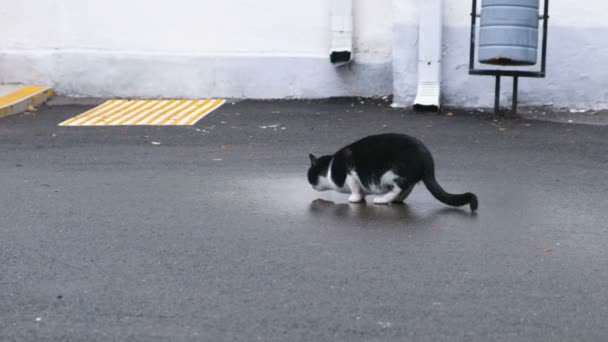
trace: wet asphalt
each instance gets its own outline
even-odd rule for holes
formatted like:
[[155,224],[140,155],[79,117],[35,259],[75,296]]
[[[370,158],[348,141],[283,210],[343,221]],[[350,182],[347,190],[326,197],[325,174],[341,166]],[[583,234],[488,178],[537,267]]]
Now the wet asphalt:
[[[229,103],[192,127],[57,127],[58,123],[91,107],[68,105],[41,108],[38,112],[0,119],[0,341],[70,340],[199,341],[600,341],[608,340],[608,127],[496,119],[485,113],[418,114],[391,108],[383,102],[352,100],[316,101],[248,101]],[[325,154],[365,135],[390,131],[411,134],[424,141],[435,157],[439,182],[450,192],[474,191],[481,201],[477,216],[436,201],[420,183],[404,205],[347,204],[347,195],[314,192],[307,184],[308,153]]]

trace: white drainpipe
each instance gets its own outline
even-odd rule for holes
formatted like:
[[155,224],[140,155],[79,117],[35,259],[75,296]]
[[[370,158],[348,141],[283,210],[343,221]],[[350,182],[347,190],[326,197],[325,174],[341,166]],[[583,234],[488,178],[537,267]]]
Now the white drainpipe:
[[440,106],[440,84],[441,62],[442,48],[441,44],[442,38],[442,0],[419,0],[420,19],[419,20],[419,30],[418,77],[417,95],[414,102],[414,109],[419,110],[432,110],[437,111]]
[[352,7],[352,0],[333,0],[332,3],[331,22],[332,36],[332,44],[330,52],[330,61],[337,66],[349,63],[352,59],[353,20]]

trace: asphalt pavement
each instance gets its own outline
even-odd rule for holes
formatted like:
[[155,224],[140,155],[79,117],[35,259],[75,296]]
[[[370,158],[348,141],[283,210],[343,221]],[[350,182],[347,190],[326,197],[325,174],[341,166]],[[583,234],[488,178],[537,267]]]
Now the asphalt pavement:
[[[44,107],[37,112],[2,118],[0,125],[0,341],[110,341],[608,341],[608,127],[534,121],[493,119],[488,113],[453,111],[439,115],[391,108],[383,101],[343,99],[322,101],[245,101],[227,104],[192,127],[57,127],[58,123],[91,107],[79,105]],[[441,204],[420,183],[403,205],[347,204],[347,195],[314,192],[307,183],[308,153],[327,154],[365,135],[383,132],[403,132],[420,138],[435,156],[437,181],[448,191],[477,193],[480,203],[477,215]]]

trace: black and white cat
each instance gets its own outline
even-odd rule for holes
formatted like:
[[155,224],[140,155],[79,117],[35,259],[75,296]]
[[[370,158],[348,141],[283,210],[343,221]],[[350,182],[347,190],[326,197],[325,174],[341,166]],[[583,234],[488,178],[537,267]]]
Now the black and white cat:
[[313,188],[318,191],[333,190],[344,193],[350,193],[349,202],[361,202],[367,194],[381,195],[373,199],[374,204],[385,204],[403,202],[418,182],[422,181],[434,197],[443,203],[453,206],[461,206],[469,204],[471,211],[475,211],[478,207],[478,200],[475,194],[469,192],[462,194],[449,194],[437,183],[434,173],[434,162],[431,154],[422,142],[412,137],[401,134],[380,134],[366,137],[342,148],[334,154],[323,156],[318,158],[310,154],[311,165],[308,171],[308,179]]

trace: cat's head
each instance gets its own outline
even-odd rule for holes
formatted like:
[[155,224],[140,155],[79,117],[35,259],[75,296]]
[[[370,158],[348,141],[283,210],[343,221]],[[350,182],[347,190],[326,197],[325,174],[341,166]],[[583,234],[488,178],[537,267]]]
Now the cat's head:
[[322,156],[318,158],[311,154],[309,156],[311,164],[308,170],[308,180],[311,185],[314,189],[318,191],[322,191],[334,189],[333,182],[329,178],[328,172],[331,160],[331,156]]

